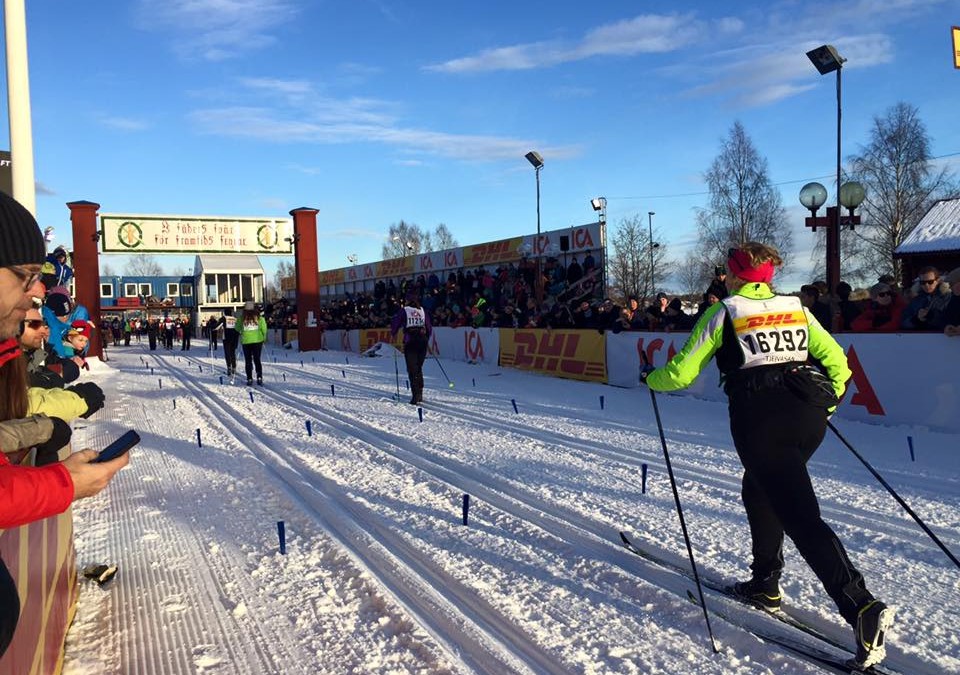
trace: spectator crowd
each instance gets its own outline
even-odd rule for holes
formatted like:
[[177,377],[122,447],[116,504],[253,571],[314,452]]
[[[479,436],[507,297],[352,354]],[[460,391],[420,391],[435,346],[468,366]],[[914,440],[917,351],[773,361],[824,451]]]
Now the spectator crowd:
[[[505,265],[492,270],[482,267],[450,273],[444,282],[437,274],[377,282],[372,293],[347,294],[345,298],[321,304],[320,327],[344,330],[386,328],[410,293],[419,299],[435,326],[513,328],[584,328],[605,331],[687,331],[709,306],[724,299],[728,293],[725,284],[726,270],[719,265],[706,291],[696,301],[660,292],[648,303],[633,295],[618,300],[600,297],[601,277],[592,261],[585,269],[574,259],[561,274],[562,265],[552,258],[544,268],[544,302],[537,304],[530,265]],[[803,285],[798,293],[802,302],[825,328],[832,332],[872,332],[935,331],[960,336],[960,267],[944,275],[934,267],[924,267],[910,288],[902,291],[888,274],[880,277],[875,285],[855,291],[847,282],[840,282],[834,295],[829,294],[823,281]],[[296,308],[285,299],[263,308],[270,328],[297,328]]]

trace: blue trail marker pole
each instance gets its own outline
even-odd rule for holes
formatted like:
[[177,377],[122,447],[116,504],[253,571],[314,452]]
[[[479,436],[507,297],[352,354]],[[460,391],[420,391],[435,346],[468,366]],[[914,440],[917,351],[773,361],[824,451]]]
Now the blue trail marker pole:
[[330,388],[332,397],[335,397],[335,385],[331,383]]
[[604,400],[604,395],[600,395],[599,397],[600,409],[604,410],[605,401]]
[[202,368],[202,364],[198,364],[199,372],[203,372]]
[[476,383],[475,378],[472,378],[472,383],[474,388],[476,385]]
[[277,527],[279,543],[279,550],[282,555],[286,554],[285,527],[284,521],[277,521]]
[[285,373],[282,373],[282,377],[284,382],[286,381],[286,378]]
[[174,397],[173,402],[173,408],[175,411],[176,407],[176,400]]
[[254,402],[254,398],[253,391],[249,391],[248,394],[249,392],[250,401],[253,402]]
[[648,466],[645,462],[641,466],[641,484],[642,494],[646,494],[646,486],[648,470]]
[[312,436],[312,424],[310,420],[307,420],[305,424],[308,436]]
[[223,383],[223,375],[219,376],[219,382],[221,386]]
[[340,371],[342,372],[342,377],[344,378],[346,377],[345,370]]
[[468,525],[468,520],[470,501],[470,495],[466,493],[462,495],[462,522],[464,526]]
[[155,374],[154,373],[154,369],[151,365],[150,368],[151,375]]
[[423,408],[418,406],[418,414],[420,423],[424,422],[423,421]]
[[911,460],[911,461],[915,461],[915,457],[913,441],[912,436],[907,435],[907,438]]
[[301,368],[305,367],[304,366],[304,362],[301,358]]
[[162,378],[158,378],[158,388],[161,389],[162,389]]
[[201,431],[198,427],[196,430],[196,434],[198,446],[202,448],[201,435]]
[[518,407],[515,399],[511,399],[511,402],[513,406],[516,415],[517,413],[518,415]]

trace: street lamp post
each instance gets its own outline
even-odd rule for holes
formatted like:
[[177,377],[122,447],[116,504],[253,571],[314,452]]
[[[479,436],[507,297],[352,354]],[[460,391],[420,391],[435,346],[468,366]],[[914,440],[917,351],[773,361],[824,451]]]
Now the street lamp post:
[[[824,45],[807,52],[807,56],[822,76],[836,71],[837,131],[836,160],[836,177],[837,203],[833,214],[835,219],[832,227],[827,228],[827,245],[828,251],[827,284],[829,293],[834,293],[840,280],[840,239],[841,217],[840,213],[841,172],[842,86],[842,67],[846,59],[839,55],[836,49],[831,45]],[[832,259],[828,257],[831,250],[834,255]],[[835,266],[830,264],[831,260],[836,262]]]
[[543,297],[542,270],[540,232],[541,232],[540,213],[540,184],[539,175],[544,163],[542,156],[537,151],[531,151],[526,153],[525,157],[535,169],[536,183],[537,234],[534,249],[536,256],[536,269],[535,292],[538,309],[542,305]]
[[862,203],[865,197],[865,191],[858,182],[850,181],[839,186],[837,197],[838,203],[847,209],[849,215],[841,216],[840,208],[832,206],[827,208],[826,217],[817,217],[817,211],[827,200],[827,190],[821,183],[813,182],[804,185],[800,192],[799,201],[811,212],[811,216],[805,219],[805,225],[816,231],[818,226],[827,229],[826,242],[826,270],[827,282],[834,293],[836,284],[840,279],[840,226],[847,225],[852,229],[861,222],[859,216],[854,214],[854,210]]
[[[606,298],[608,293],[607,268],[608,263],[606,231],[607,211],[607,201],[605,197],[598,197],[592,199],[590,203],[593,210],[599,212],[600,241],[603,254],[603,258],[601,272],[601,280],[603,292],[603,297]],[[566,256],[564,262],[566,264]]]
[[649,239],[650,261],[650,292],[652,297],[651,304],[656,300],[654,266],[654,249],[656,246],[653,239],[652,226],[652,218],[656,213],[652,211],[648,211],[648,218]]

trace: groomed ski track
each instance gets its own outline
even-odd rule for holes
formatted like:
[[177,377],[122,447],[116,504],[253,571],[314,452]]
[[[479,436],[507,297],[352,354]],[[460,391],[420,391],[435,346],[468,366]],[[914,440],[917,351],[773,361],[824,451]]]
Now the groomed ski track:
[[[134,347],[111,352],[113,367],[137,372],[144,391],[122,393],[111,416],[123,424],[147,429],[158,438],[177,439],[174,454],[185,457],[194,428],[217,431],[205,444],[244,454],[229,461],[257,464],[270,483],[263,491],[282,493],[301,513],[291,519],[291,556],[307,536],[327,539],[320,566],[336,557],[339,568],[352,566],[366,593],[378,596],[377,605],[410,635],[404,639],[423,672],[516,673],[593,672],[555,640],[565,623],[577,624],[576,612],[559,603],[536,606],[537,595],[505,597],[469,574],[471,564],[482,565],[493,579],[498,560],[483,549],[484,537],[508,535],[520,568],[541,556],[558,567],[559,579],[580,578],[583,586],[566,590],[654,628],[658,610],[680,616],[660,628],[686,630],[695,649],[708,651],[699,610],[684,601],[691,586],[688,579],[624,553],[615,538],[624,526],[662,556],[684,561],[682,540],[664,549],[662,531],[645,537],[641,524],[653,525],[649,514],[628,515],[604,505],[592,510],[570,507],[579,465],[602,464],[611,483],[619,484],[624,499],[639,500],[640,464],[661,472],[658,442],[646,420],[635,425],[611,420],[587,439],[568,433],[576,412],[523,400],[519,416],[513,413],[508,395],[457,391],[445,396],[445,381],[428,381],[425,425],[441,416],[461,429],[448,440],[420,436],[416,408],[395,400],[394,366],[371,372],[358,356],[327,352],[313,356],[268,349],[263,356],[267,387],[245,387],[222,376],[221,359],[190,352],[150,352]],[[379,670],[361,652],[340,654],[351,669],[343,671],[286,634],[305,618],[254,620],[258,581],[225,565],[216,533],[184,537],[170,545],[205,563],[181,590],[158,602],[144,587],[171,585],[162,561],[141,560],[147,573],[119,575],[131,597],[143,596],[137,617],[164,617],[172,612],[195,612],[194,620],[178,622],[180,637],[160,625],[140,625],[121,646],[118,661],[134,668],[120,672],[363,672]],[[739,476],[727,461],[687,462],[676,458],[705,444],[696,433],[667,432],[682,495],[698,491],[738,496]],[[571,478],[533,483],[481,457],[485,433],[515,440],[518,451],[550,452],[568,466]],[[880,515],[833,499],[824,509],[827,518],[850,527],[867,527],[899,540],[899,546],[927,551],[925,539],[892,510]],[[754,671],[819,672],[819,668],[780,648],[771,648],[770,662]],[[149,460],[182,497],[191,491],[163,452],[137,451],[135,461]],[[933,675],[943,668],[892,647],[888,664],[904,672]],[[723,621],[717,631],[723,657],[736,660],[739,649],[754,638]],[[746,624],[777,630],[775,620],[714,595],[707,597]],[[319,465],[310,455],[304,424],[308,419],[326,448],[344,454],[335,463]],[[950,506],[937,500],[936,477],[912,495],[936,521]],[[804,617],[810,624],[843,640],[847,632],[828,611]],[[383,479],[366,485],[356,469],[393,475],[395,493],[382,495]],[[672,496],[663,490],[643,497],[661,515],[673,512]],[[422,512],[416,522],[428,535],[421,536],[389,515],[411,509]],[[469,529],[459,525],[459,497],[470,493],[475,505]],[[116,432],[102,428],[91,434],[87,444],[99,448]],[[186,589],[198,585],[219,603],[202,603]],[[265,557],[277,536],[267,521],[263,536]],[[134,518],[131,540],[151,530]],[[674,515],[657,522],[657,527],[678,529]],[[408,490],[427,492],[425,498],[403,501]],[[713,577],[741,572],[722,567],[710,569]],[[664,654],[664,671],[680,654]],[[955,514],[943,514],[945,524],[955,527]],[[306,519],[316,528],[308,536],[303,525]],[[283,573],[283,558],[276,557],[277,574]],[[398,654],[399,672],[409,668]],[[663,606],[651,606],[651,593]],[[446,541],[447,551],[432,547]]]

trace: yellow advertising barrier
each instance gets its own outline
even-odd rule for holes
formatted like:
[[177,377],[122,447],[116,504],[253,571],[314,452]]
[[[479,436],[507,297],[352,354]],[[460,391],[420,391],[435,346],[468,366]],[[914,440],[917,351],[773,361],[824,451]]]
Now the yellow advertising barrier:
[[403,334],[402,330],[397,332],[396,339],[391,334],[389,328],[381,328],[377,329],[361,329],[359,332],[359,350],[361,353],[372,347],[379,342],[388,343],[401,350],[403,349],[403,343],[402,338]]
[[72,509],[59,515],[0,532],[0,554],[17,586],[21,604],[20,619],[11,645],[0,660],[0,675],[55,675],[61,672],[66,634],[75,614],[79,592],[77,577],[73,536]]
[[500,329],[500,349],[499,358],[501,367],[511,367],[571,379],[599,382],[607,382],[606,361],[606,343],[604,335],[595,330]]

